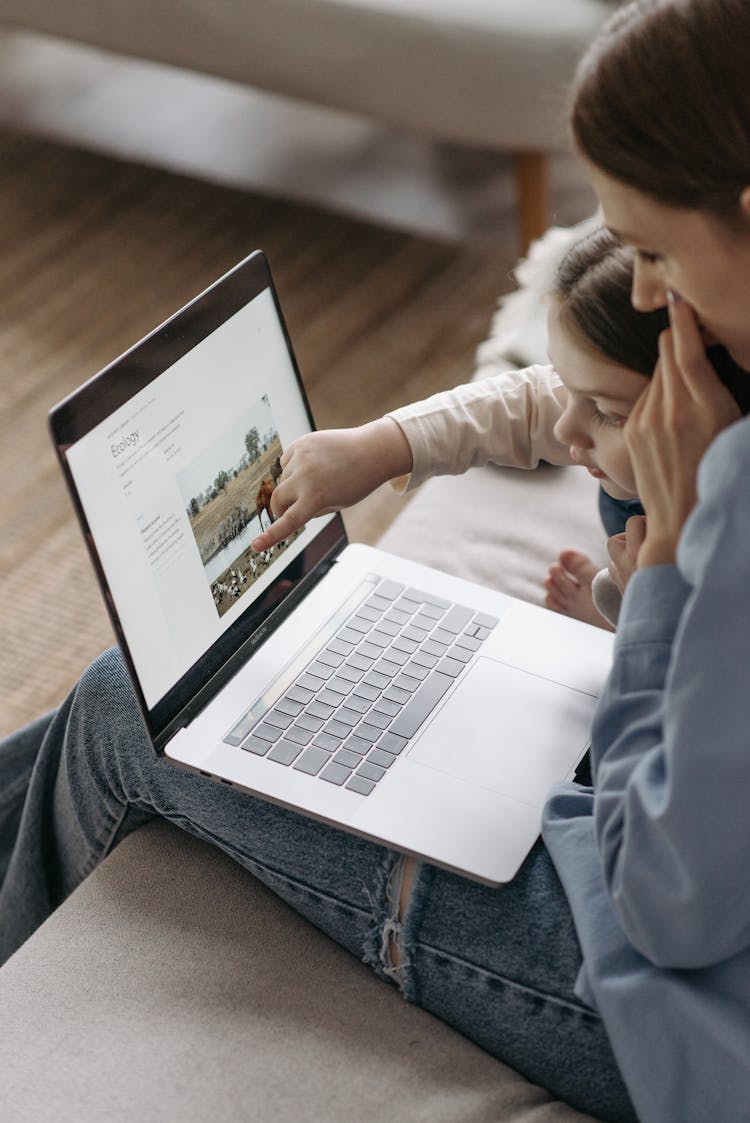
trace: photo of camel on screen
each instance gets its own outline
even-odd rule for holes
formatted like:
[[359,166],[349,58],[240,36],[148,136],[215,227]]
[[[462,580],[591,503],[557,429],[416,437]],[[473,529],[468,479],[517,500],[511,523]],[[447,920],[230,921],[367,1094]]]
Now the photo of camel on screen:
[[178,483],[185,503],[186,511],[218,614],[222,615],[241,597],[296,536],[291,536],[270,550],[257,553],[250,548],[250,542],[273,521],[269,499],[281,473],[280,458],[283,451],[268,399],[266,394],[245,411],[186,468],[178,475]]

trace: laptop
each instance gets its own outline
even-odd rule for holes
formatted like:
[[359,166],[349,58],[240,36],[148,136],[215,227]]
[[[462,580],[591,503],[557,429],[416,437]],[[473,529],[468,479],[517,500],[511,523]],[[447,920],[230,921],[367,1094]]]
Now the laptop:
[[270,551],[255,554],[249,544],[272,518],[268,499],[280,472],[279,457],[292,440],[315,428],[265,256],[255,252],[49,412],[51,432],[153,746],[175,764],[493,886],[511,881],[539,834],[542,808],[551,784],[572,777],[587,748],[596,700],[611,662],[611,634],[378,549],[348,543],[339,513],[316,518]]

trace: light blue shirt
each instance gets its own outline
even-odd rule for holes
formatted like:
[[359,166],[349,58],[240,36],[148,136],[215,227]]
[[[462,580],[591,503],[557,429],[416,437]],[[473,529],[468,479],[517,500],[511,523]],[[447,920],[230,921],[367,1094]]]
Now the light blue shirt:
[[627,588],[619,621],[612,671],[597,711],[592,738],[593,791],[570,784],[554,789],[545,811],[543,835],[569,898],[585,960],[576,991],[600,1012],[637,1112],[643,1123],[747,1123],[750,1118],[750,418],[742,419],[719,436],[705,456],[698,477],[699,501],[684,528],[676,563],[637,571]]

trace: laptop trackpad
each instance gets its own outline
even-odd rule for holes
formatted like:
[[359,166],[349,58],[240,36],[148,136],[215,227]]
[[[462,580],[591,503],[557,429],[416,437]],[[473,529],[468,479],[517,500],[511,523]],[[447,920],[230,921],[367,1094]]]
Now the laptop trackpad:
[[409,760],[537,806],[542,805],[552,784],[568,777],[588,744],[596,700],[592,696],[487,657],[480,657],[454,692],[425,727],[409,751]]

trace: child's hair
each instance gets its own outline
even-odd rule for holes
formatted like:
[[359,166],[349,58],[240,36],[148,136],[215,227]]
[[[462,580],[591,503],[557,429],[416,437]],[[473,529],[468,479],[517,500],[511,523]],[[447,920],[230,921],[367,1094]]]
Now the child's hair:
[[637,311],[631,303],[634,252],[619,242],[606,228],[601,227],[584,237],[570,248],[559,265],[551,294],[557,302],[562,322],[570,328],[581,342],[616,363],[649,377],[653,374],[658,358],[658,336],[669,325],[666,308],[648,312]]
[[733,227],[745,219],[738,204],[741,191],[750,184],[750,5],[746,0],[636,0],[616,10],[580,62],[573,90],[571,125],[576,146],[595,165],[609,175],[665,204],[705,210]]

